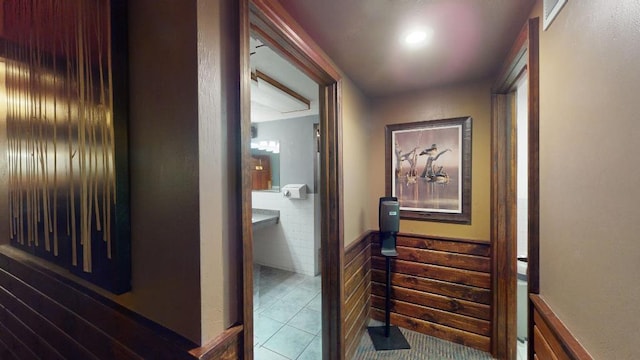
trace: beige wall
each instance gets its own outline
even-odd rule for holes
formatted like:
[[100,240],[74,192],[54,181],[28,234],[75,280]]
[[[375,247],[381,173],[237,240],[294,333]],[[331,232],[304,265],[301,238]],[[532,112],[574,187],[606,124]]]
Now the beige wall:
[[136,0],[129,2],[130,96],[130,127],[131,227],[132,255],[132,291],[117,298],[124,305],[196,342],[200,341],[200,291],[198,197],[198,129],[196,19],[196,1],[172,1]]
[[[640,2],[633,0],[592,0],[588,1],[569,1],[549,29],[540,33],[540,274],[541,294],[569,329],[596,359],[638,359],[640,351],[636,343],[640,327],[640,289],[637,285],[640,272],[640,188],[640,169],[638,165],[637,148],[640,137],[640,100],[640,68],[638,60],[640,53]],[[534,14],[542,14],[539,3]]]
[[343,191],[342,195],[344,222],[344,246],[347,247],[351,243],[359,238],[363,233],[371,228],[367,222],[370,215],[369,199],[370,186],[368,166],[369,150],[371,146],[369,135],[370,122],[369,105],[363,95],[347,77],[341,81],[342,87],[342,133],[343,155],[342,163],[343,179]]
[[233,139],[239,125],[236,97],[227,95],[237,92],[239,67],[237,2],[230,0],[169,1],[137,0],[129,2],[130,72],[130,152],[133,277],[132,291],[115,299],[124,305],[198,343],[206,343],[237,321],[240,307],[236,298],[239,275],[235,268],[240,255],[239,210],[233,205],[240,195]]
[[200,241],[201,341],[205,343],[236,322],[241,311],[237,296],[241,274],[236,270],[242,260],[241,246],[242,242],[240,207],[236,206],[241,199],[242,185],[238,175],[240,166],[236,156],[238,145],[234,140],[239,132],[239,98],[233,96],[238,89],[238,76],[240,72],[239,45],[238,2],[234,0],[198,0],[198,7],[198,135],[199,141]]
[[377,210],[378,197],[385,196],[385,125],[468,116],[473,118],[472,127],[472,225],[464,225],[436,222],[401,220],[400,232],[490,241],[490,148],[491,84],[488,80],[474,83],[452,86],[372,100],[372,123],[368,142],[369,162],[368,180],[370,188],[368,208],[375,211],[369,211],[368,229],[378,229]]

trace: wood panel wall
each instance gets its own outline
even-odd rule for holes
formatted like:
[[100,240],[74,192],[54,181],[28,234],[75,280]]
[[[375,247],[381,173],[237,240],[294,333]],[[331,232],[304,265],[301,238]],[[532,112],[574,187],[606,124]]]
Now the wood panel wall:
[[[391,323],[398,326],[488,352],[491,346],[491,328],[492,308],[490,244],[483,242],[406,234],[399,234],[397,242],[398,257],[391,260],[392,278],[391,301]],[[371,317],[384,322],[385,270],[385,258],[380,255],[379,238],[378,233],[369,236],[371,247]]]
[[584,349],[541,297],[535,294],[529,295],[533,305],[533,358],[543,360],[547,359],[558,360],[591,360],[592,358],[588,352]]
[[345,335],[345,359],[351,359],[355,353],[363,333],[366,328],[368,322],[370,305],[371,283],[371,251],[369,233],[365,233],[361,238],[349,245],[345,252],[344,286],[345,302],[344,312],[345,314],[344,331]]
[[197,359],[202,360],[236,360],[245,358],[242,355],[243,349],[242,345],[243,331],[243,325],[237,325],[226,330],[215,339],[200,348],[192,349],[189,353]]
[[31,260],[29,256],[7,245],[1,245],[0,250],[0,359],[214,359],[239,359],[242,330],[242,325],[224,333],[224,341],[218,341],[201,347],[157,324],[69,280]]

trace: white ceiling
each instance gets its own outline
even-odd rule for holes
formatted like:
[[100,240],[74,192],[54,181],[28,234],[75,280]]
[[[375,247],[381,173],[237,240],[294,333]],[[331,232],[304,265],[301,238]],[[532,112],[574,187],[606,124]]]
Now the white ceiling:
[[[509,49],[526,20],[535,0],[280,0],[285,9],[292,15],[327,54],[354,82],[368,96],[384,96],[418,89],[476,80],[492,76],[497,72]],[[430,26],[434,33],[432,43],[428,46],[410,51],[398,40],[410,25]]]
[[[250,38],[251,68],[252,72],[258,70],[273,78],[287,87],[311,101],[311,105],[309,110],[287,112],[283,113],[275,109],[278,105],[268,106],[252,101],[251,106],[251,116],[252,122],[259,122],[300,117],[311,115],[317,115],[319,111],[318,101],[319,95],[319,88],[317,84],[294,66],[267,46],[262,46],[263,44],[258,40]],[[259,97],[254,91],[261,91],[252,86],[252,97]]]

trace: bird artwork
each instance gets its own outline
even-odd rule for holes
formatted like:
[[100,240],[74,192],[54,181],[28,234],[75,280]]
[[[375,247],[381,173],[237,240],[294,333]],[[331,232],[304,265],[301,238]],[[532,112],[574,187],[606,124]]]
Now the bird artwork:
[[409,169],[406,174],[406,176],[408,183],[415,183],[417,176],[417,164],[418,156],[417,151],[420,147],[415,147],[410,151],[406,153],[402,153],[402,149],[396,141],[396,146],[395,150],[396,156],[396,177],[399,178],[401,177],[402,169],[402,164],[405,160],[409,165]]
[[458,218],[467,218],[467,213],[463,213],[463,203],[468,204],[470,184],[468,174],[470,170],[471,118],[445,119],[403,124],[394,124],[387,127],[387,149],[391,150],[387,156],[387,166],[390,171],[387,177],[391,195],[397,197],[406,216],[422,219],[427,213],[430,219],[438,218],[447,221]]
[[449,183],[449,178],[448,174],[444,171],[442,166],[436,167],[434,163],[441,156],[447,152],[451,152],[451,149],[446,149],[440,152],[438,152],[437,144],[432,144],[430,148],[427,148],[420,152],[419,156],[427,155],[427,161],[423,170],[423,171],[419,177],[424,178],[431,182],[444,183]]

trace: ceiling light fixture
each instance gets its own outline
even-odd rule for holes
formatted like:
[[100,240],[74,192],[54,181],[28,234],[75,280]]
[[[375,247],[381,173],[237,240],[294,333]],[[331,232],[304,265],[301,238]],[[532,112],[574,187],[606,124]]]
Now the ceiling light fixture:
[[425,44],[432,38],[433,34],[433,30],[429,29],[424,30],[417,30],[410,32],[404,37],[404,41],[407,45],[412,46],[416,46],[420,45]]

